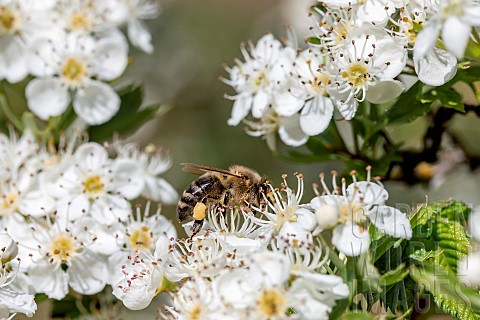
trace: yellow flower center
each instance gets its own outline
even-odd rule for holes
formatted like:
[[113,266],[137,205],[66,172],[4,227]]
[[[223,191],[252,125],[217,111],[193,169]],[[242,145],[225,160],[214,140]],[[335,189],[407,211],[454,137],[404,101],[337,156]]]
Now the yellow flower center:
[[459,1],[445,1],[444,5],[441,11],[442,13],[442,19],[446,19],[452,16],[456,16],[460,17],[465,15],[465,2],[466,1],[463,0]]
[[16,192],[10,192],[10,193],[2,195],[1,203],[2,213],[10,213],[16,210],[17,208],[18,193]]
[[365,217],[364,212],[364,210],[361,205],[357,204],[345,204],[345,203],[340,206],[340,219],[344,222],[350,221],[353,223],[358,223],[363,221]]
[[188,314],[188,319],[193,320],[199,320],[202,312],[201,306],[197,304],[195,304],[191,309]]
[[18,27],[19,19],[18,15],[11,11],[6,7],[4,6],[0,6],[0,32],[3,33],[3,32],[8,33],[12,33],[16,31]]
[[149,250],[151,249],[153,245],[153,241],[151,233],[148,227],[146,226],[142,226],[133,232],[130,237],[130,247],[134,249],[145,249]]
[[342,78],[347,78],[352,85],[357,88],[360,87],[365,87],[369,81],[370,75],[369,76],[367,65],[363,62],[355,62],[357,63],[352,63],[347,70],[342,73]]
[[77,84],[81,83],[85,76],[87,71],[87,67],[85,63],[82,61],[78,59],[74,58],[68,58],[65,62],[63,66],[62,73],[64,78],[71,84]]
[[255,87],[256,88],[261,89],[259,88],[264,88],[268,86],[269,82],[265,73],[265,72],[261,71],[257,76],[253,78],[253,83]]
[[68,27],[71,30],[88,31],[91,27],[91,21],[87,15],[85,11],[77,11],[70,17],[70,21]]
[[259,312],[267,318],[271,318],[280,316],[285,314],[287,308],[286,304],[286,300],[283,294],[279,290],[275,289],[271,289],[263,292],[258,300],[258,308]]
[[102,192],[104,185],[102,179],[98,176],[92,176],[87,178],[84,182],[84,189],[87,194],[92,197],[97,195]]
[[76,251],[74,239],[67,235],[61,234],[57,235],[51,245],[51,251],[50,253],[53,259],[56,261],[66,262]]

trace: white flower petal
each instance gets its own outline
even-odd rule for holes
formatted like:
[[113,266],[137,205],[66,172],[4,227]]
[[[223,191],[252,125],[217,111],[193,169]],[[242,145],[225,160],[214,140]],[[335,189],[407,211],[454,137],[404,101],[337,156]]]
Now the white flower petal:
[[28,73],[27,64],[27,49],[24,43],[20,40],[18,36],[2,35],[0,38],[0,78],[6,78],[9,82],[14,83],[19,81],[25,78]]
[[480,210],[479,212],[477,208],[475,211],[470,214],[469,221],[470,229],[472,237],[478,242],[480,242]]
[[106,195],[97,199],[91,204],[91,208],[90,215],[97,221],[104,224],[110,225],[115,223],[119,220],[126,221],[131,212],[131,207],[129,202],[124,198],[120,196],[114,195]]
[[415,70],[418,76],[419,80],[426,84],[433,86],[439,86],[444,84],[453,78],[457,71],[457,59],[452,53],[435,47],[431,50],[423,55],[422,57],[414,55]]
[[107,275],[106,261],[99,255],[95,254],[86,248],[85,251],[80,255],[73,259],[71,264],[67,270],[67,274],[69,275],[69,283],[73,290],[81,294],[90,295],[98,293],[103,290],[106,284],[106,273]]
[[290,92],[286,91],[287,92],[282,92],[276,93],[273,97],[273,105],[275,110],[279,115],[283,116],[288,117],[297,113],[301,109],[305,102],[305,100],[297,97]]
[[37,216],[35,217],[43,216],[53,211],[53,209],[56,204],[53,198],[48,195],[42,190],[36,190],[23,194],[19,207],[20,212],[26,215]]
[[386,103],[398,97],[405,89],[405,88],[402,82],[395,80],[385,80],[377,82],[369,87],[367,93],[366,99],[370,102],[375,104],[379,104]]
[[471,30],[471,26],[465,23],[456,16],[450,16],[443,25],[442,30],[442,39],[444,43],[447,50],[451,52],[459,59],[463,59],[466,47],[468,43],[470,36]]
[[252,107],[253,100],[252,95],[248,94],[244,94],[237,97],[233,105],[231,116],[229,120],[228,121],[228,125],[232,126],[236,126],[237,125],[249,114],[250,110]]
[[142,168],[138,162],[131,159],[125,159],[119,158],[114,161],[112,168],[114,175],[112,183],[115,190],[128,199],[132,199],[137,198],[144,189],[145,181]]
[[165,180],[166,179],[149,176],[145,177],[145,187],[141,195],[146,198],[158,202],[169,205],[174,204],[178,201],[179,197],[177,192],[170,183]]
[[[22,313],[28,316],[28,317],[32,317],[36,310],[37,310],[37,306],[34,300],[34,295],[18,292],[13,291],[7,288],[2,288],[0,291],[0,305],[7,305],[9,313]],[[8,319],[8,312],[6,317],[1,319]]]
[[128,44],[122,33],[115,29],[111,29],[108,33],[102,35],[96,44],[94,59],[95,57],[95,68],[94,72],[101,80],[113,80],[121,75],[127,66],[128,62]]
[[267,109],[269,102],[270,98],[268,94],[263,90],[259,90],[255,95],[253,99],[252,114],[255,118],[261,118]]
[[128,36],[131,43],[145,52],[149,53],[153,53],[152,37],[148,29],[145,24],[141,21],[136,19],[131,19],[128,24]]
[[80,217],[89,213],[89,209],[90,205],[88,198],[85,194],[81,194],[70,197],[66,197],[58,200],[57,207],[57,215],[60,220],[70,221],[79,219]]
[[412,230],[410,222],[406,214],[395,208],[383,205],[380,205],[373,208],[370,212],[368,216],[370,220],[378,229],[386,234],[397,238],[408,239],[412,238]]
[[281,119],[279,128],[278,133],[282,141],[286,144],[290,146],[297,147],[302,145],[307,142],[309,137],[302,130],[300,126],[300,114],[295,114],[289,117]]
[[318,135],[319,134],[326,130],[331,120],[333,115],[334,107],[332,101],[328,97],[322,96],[317,96],[311,100],[307,101],[301,112],[300,121],[300,125],[303,132],[310,136]]
[[384,187],[376,183],[367,181],[358,181],[360,182],[353,183],[348,186],[346,190],[349,198],[353,198],[355,202],[360,203],[364,203],[368,205],[383,205],[388,198],[390,196]]
[[418,34],[415,41],[414,51],[414,55],[419,59],[423,58],[435,45],[441,28],[441,24],[433,22],[431,22],[424,25],[422,30]]
[[41,262],[33,265],[33,268],[29,269],[28,273],[30,280],[32,284],[36,289],[38,293],[45,293],[49,298],[59,300],[63,299],[67,295],[68,291],[68,276],[60,267],[55,264],[51,264],[48,262]]
[[471,287],[476,288],[480,288],[480,267],[479,269],[480,261],[480,251],[476,251],[478,252],[471,253],[467,256],[460,260],[458,264],[457,274],[459,281]]
[[77,92],[73,105],[74,109],[78,116],[91,125],[98,125],[106,122],[112,118],[118,111],[120,107],[120,99],[117,93],[108,85],[99,81],[92,81],[86,86]]
[[333,229],[332,238],[332,244],[341,252],[347,256],[357,256],[369,250],[370,243],[370,237],[368,231],[361,231],[360,227],[356,224],[352,224],[351,222],[348,222],[343,225],[339,225]]
[[104,147],[97,143],[93,142],[89,142],[84,144],[77,148],[75,152],[75,159],[77,164],[83,169],[87,172],[96,172],[101,170],[103,166],[107,165],[108,159],[108,154]]
[[63,113],[67,108],[70,101],[70,96],[67,87],[62,85],[61,81],[56,78],[45,79],[34,79],[30,81],[26,88],[25,92],[29,108],[33,113],[43,120],[47,120],[51,116],[57,116]]

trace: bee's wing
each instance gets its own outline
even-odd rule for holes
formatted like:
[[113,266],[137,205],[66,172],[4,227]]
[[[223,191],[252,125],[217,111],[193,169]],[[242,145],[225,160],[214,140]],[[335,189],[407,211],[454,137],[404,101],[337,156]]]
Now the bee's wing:
[[207,172],[217,172],[222,174],[237,177],[241,179],[242,175],[238,175],[231,172],[227,170],[201,165],[199,165],[191,163],[181,163],[183,172],[186,172],[194,174],[201,175]]

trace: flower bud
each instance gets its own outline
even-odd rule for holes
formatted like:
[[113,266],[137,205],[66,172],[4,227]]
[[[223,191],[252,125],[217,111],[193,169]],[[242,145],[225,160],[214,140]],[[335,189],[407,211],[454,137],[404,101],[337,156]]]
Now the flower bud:
[[4,264],[10,261],[16,257],[18,253],[18,248],[16,242],[6,233],[0,233],[0,250],[1,262]]
[[316,218],[318,225],[322,230],[334,227],[338,222],[339,216],[339,210],[335,206],[327,204],[325,204],[316,208],[315,212]]

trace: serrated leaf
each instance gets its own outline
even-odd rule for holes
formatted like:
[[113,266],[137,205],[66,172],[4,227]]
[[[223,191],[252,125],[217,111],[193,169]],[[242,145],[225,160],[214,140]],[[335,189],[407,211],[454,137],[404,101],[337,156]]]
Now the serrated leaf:
[[466,287],[458,282],[456,275],[452,271],[442,267],[430,260],[421,267],[412,266],[411,273],[414,280],[425,287],[424,289],[432,294],[435,302],[440,309],[456,318],[464,320],[476,320],[480,319],[478,312],[480,308],[480,295],[475,290]]

